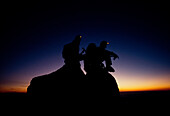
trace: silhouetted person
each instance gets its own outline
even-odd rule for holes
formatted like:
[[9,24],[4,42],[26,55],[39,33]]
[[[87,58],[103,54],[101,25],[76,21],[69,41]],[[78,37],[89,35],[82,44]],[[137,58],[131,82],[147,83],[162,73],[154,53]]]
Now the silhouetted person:
[[99,61],[99,56],[97,50],[96,44],[94,43],[90,43],[86,49],[86,54],[84,56],[84,70],[88,73],[92,73],[90,72],[95,73],[93,72],[97,69],[95,68],[100,68]]
[[71,43],[64,45],[63,52],[62,50],[62,55],[64,59],[65,64],[71,66],[80,66],[80,63],[79,62],[82,58],[82,54],[79,54],[79,47],[82,36],[79,35],[75,37],[75,38]]
[[105,41],[103,41],[99,44],[101,45],[98,47],[98,53],[100,60],[101,67],[102,66],[104,66],[102,62],[105,61],[106,63],[106,67],[107,71],[111,72],[115,72],[115,71],[111,66],[112,64],[111,57],[114,57],[114,61],[116,58],[119,58],[118,55],[113,52],[106,50],[106,48],[109,43]]
[[[81,61],[83,57],[82,53],[84,52],[83,50],[80,54],[79,52],[79,48],[80,42],[82,38],[82,36],[78,35],[77,35],[74,40],[70,43],[65,45],[64,46],[62,53],[63,59],[64,57],[65,67],[69,68],[67,69],[72,71],[71,72],[76,74],[77,76],[78,77],[69,77],[72,79],[81,77],[81,79],[84,75],[84,74],[80,67],[80,61]],[[80,76],[78,76],[79,73]]]
[[[103,55],[100,54],[102,53],[98,51],[100,50],[94,43],[90,43],[87,48],[86,50],[86,54],[84,56],[84,68],[87,73],[86,75],[87,79],[87,98],[92,99],[92,101],[98,101],[100,98],[100,101],[109,103],[113,103],[110,101],[114,101],[118,100],[119,96],[119,89],[117,84],[116,81],[113,76],[109,73],[108,72],[104,66],[102,67],[101,65],[102,61],[104,61],[105,60]],[[104,59],[102,60],[101,59],[102,57]],[[104,51],[102,52],[104,52],[103,54],[106,52]],[[109,55],[108,57],[110,57]]]

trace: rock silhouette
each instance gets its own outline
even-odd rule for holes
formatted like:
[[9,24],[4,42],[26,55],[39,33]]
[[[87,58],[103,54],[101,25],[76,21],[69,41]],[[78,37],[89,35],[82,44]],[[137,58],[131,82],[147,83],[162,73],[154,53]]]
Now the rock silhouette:
[[70,96],[69,97],[69,98],[74,96],[74,98],[79,95],[79,87],[81,86],[81,82],[82,82],[85,75],[78,69],[73,68],[73,67],[71,68],[66,65],[65,65],[58,70],[52,73],[45,75],[36,77],[32,79],[30,84],[28,88],[27,89],[27,93],[32,96],[45,97],[55,97],[62,98]]
[[[31,80],[30,84],[27,89],[27,94],[32,97],[35,98],[46,98],[57,101],[62,101],[67,102],[74,101],[74,103],[87,103],[85,104],[92,103],[97,103],[99,99],[101,101],[99,102],[113,103],[114,101],[114,105],[119,99],[119,91],[118,86],[115,79],[114,78],[106,69],[100,66],[99,67],[98,57],[96,50],[95,44],[89,44],[88,48],[86,50],[86,54],[84,55],[82,54],[83,52],[79,54],[79,46],[81,38],[81,36],[76,36],[76,38],[70,43],[65,45],[62,53],[64,60],[65,64],[61,68],[56,71],[49,74],[36,77],[35,77]],[[80,64],[79,62],[80,60],[84,60],[85,71],[87,72],[86,76],[80,68]],[[94,52],[96,53],[95,55]]]

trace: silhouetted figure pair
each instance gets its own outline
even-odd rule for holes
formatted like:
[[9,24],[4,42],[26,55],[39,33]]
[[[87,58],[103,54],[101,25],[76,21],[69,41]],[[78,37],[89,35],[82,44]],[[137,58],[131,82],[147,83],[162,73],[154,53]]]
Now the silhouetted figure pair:
[[[114,72],[114,70],[111,66],[112,64],[111,57],[114,57],[114,59],[118,58],[118,57],[115,53],[108,51],[105,49],[108,43],[106,41],[102,41],[99,47],[98,47],[93,43],[89,44],[86,50],[86,54],[83,54],[84,50],[80,53],[79,52],[79,48],[80,42],[82,37],[79,35],[75,37],[75,39],[70,43],[65,45],[63,49],[62,54],[65,63],[63,67],[62,67],[56,71],[49,74],[33,78],[27,90],[28,95],[32,96],[33,97],[44,97],[49,98],[53,100],[59,101],[63,103],[63,101],[66,102],[70,101],[86,103],[83,101],[93,102],[97,101],[96,102],[100,99],[100,101],[111,103],[112,103],[111,100],[114,100],[114,104],[119,97],[119,90],[116,81],[113,76],[109,73],[107,72]],[[84,68],[87,74],[85,75],[81,69],[80,64],[80,60],[84,60]],[[106,67],[104,66],[103,61],[107,62],[106,63]]]
[[[86,51],[86,55],[85,55],[86,57],[84,59],[84,63],[86,72],[90,71],[94,72],[92,71],[95,71],[96,67],[97,69],[99,68],[104,69],[110,72],[115,72],[115,71],[111,66],[112,64],[111,57],[114,57],[114,61],[117,58],[119,58],[118,55],[113,52],[109,51],[105,49],[109,43],[105,41],[103,41],[101,42],[99,47],[95,47],[97,46],[93,43],[90,43],[87,48]],[[104,66],[103,61],[107,62],[106,63],[106,67]],[[91,69],[94,65],[95,67],[92,69]]]

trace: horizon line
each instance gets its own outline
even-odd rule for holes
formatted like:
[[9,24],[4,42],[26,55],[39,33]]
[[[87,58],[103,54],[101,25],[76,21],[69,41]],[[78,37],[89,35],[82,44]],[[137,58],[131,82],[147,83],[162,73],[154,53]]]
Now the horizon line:
[[[122,90],[120,91],[121,93],[126,92],[153,92],[156,91],[154,92],[159,91],[170,91],[170,89],[156,89],[154,90]],[[0,91],[0,94],[7,93],[27,93],[27,91],[22,91],[24,92],[20,91]]]

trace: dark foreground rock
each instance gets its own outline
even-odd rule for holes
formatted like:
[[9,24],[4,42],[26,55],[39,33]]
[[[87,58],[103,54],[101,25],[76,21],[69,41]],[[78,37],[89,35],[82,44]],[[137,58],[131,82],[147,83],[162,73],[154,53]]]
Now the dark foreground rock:
[[108,104],[112,105],[112,104],[116,105],[119,101],[120,96],[118,86],[115,79],[114,78],[111,74],[104,72],[101,71],[97,72],[89,73],[85,76],[84,74],[80,68],[71,68],[64,65],[63,67],[56,71],[47,75],[45,75],[33,78],[30,84],[27,89],[27,94],[32,98],[37,101],[50,102],[61,104],[75,104],[79,105],[86,104],[91,104],[91,106],[96,105],[94,106],[99,106],[96,104]]
[[78,96],[80,96],[80,92],[79,92],[85,75],[84,74],[81,70],[80,68],[70,68],[65,65],[58,70],[52,73],[45,75],[36,77],[31,80],[30,84],[27,89],[27,94],[32,97],[41,97],[47,98],[45,97],[55,98],[55,97],[64,99],[69,97],[69,98],[73,97],[74,98]]

